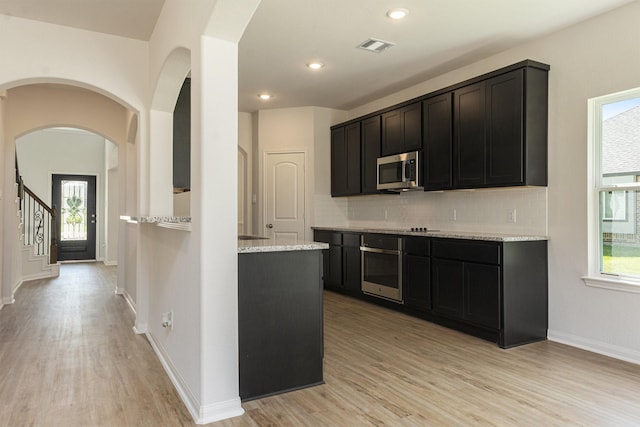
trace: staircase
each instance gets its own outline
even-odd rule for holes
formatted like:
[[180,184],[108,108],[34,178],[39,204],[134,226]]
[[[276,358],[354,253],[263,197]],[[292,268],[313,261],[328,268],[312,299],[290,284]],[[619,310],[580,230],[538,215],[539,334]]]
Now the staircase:
[[21,281],[55,277],[59,276],[59,263],[57,262],[56,207],[50,207],[25,185],[20,175],[16,163],[16,179],[18,198],[17,214],[19,219],[19,238],[22,246],[20,251],[21,269]]

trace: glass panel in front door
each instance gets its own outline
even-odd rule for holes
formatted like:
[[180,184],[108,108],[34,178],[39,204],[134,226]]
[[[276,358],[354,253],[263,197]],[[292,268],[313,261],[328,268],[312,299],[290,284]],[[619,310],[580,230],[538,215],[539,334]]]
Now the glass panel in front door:
[[86,204],[88,183],[85,181],[61,180],[61,203],[62,207],[61,212],[62,216],[61,221],[60,239],[64,241],[71,240],[87,240],[87,213]]

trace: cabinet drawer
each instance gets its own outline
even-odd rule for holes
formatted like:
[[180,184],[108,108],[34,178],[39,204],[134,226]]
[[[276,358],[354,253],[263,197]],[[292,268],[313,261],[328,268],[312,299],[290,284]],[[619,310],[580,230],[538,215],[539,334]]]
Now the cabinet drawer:
[[344,246],[353,247],[359,247],[360,245],[360,234],[347,233],[343,233],[342,236],[342,243]]
[[428,238],[424,238],[416,237],[418,238],[408,237],[404,237],[404,252],[408,254],[423,256],[430,256],[430,241]]
[[396,236],[389,235],[371,234],[364,234],[362,240],[363,246],[381,249],[393,250],[398,251],[402,248],[400,239]]
[[342,233],[330,231],[322,230],[314,230],[314,241],[319,242],[327,243],[333,245],[342,245]]
[[432,240],[431,252],[431,256],[435,257],[482,263],[489,264],[500,264],[500,244],[491,242],[460,240],[436,240]]

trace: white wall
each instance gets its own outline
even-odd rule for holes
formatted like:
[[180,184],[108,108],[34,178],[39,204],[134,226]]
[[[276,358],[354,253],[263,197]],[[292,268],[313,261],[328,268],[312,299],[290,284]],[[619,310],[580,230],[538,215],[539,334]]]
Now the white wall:
[[108,141],[105,141],[105,150],[104,154],[105,160],[105,213],[106,217],[105,228],[105,246],[104,263],[107,265],[117,265],[119,245],[118,241],[120,224],[119,213],[119,179],[120,169],[118,168],[119,160],[119,153],[118,146]]
[[[534,59],[551,65],[549,77],[549,184],[546,196],[544,190],[488,190],[467,194],[408,196],[430,205],[443,199],[448,208],[464,202],[463,213],[495,211],[496,223],[485,223],[491,215],[482,214],[479,223],[468,223],[469,227],[479,226],[504,231],[504,210],[515,196],[540,213],[548,202],[549,266],[549,338],[640,363],[640,334],[634,326],[640,323],[640,294],[587,287],[579,277],[588,274],[587,233],[587,102],[589,98],[640,86],[640,53],[637,46],[640,35],[640,1],[535,41],[499,54],[350,111],[350,119],[525,59]],[[383,197],[381,205],[391,210],[396,225],[412,221],[419,216],[413,209],[419,206],[411,200],[408,208],[394,207],[389,199]],[[351,198],[349,202],[349,224],[372,221],[370,212],[365,208],[372,202]],[[436,207],[433,216],[428,208],[422,207],[424,216],[439,223],[441,211]],[[529,218],[534,231],[541,227],[536,214]],[[524,212],[518,209],[518,224]],[[523,231],[528,231],[529,224],[523,224]]]
[[[126,141],[124,118],[126,109],[111,100],[111,105],[97,99],[98,95],[89,91],[75,92],[63,90],[57,85],[42,87],[31,83],[44,83],[71,84],[95,90],[130,107],[135,111],[141,111],[148,94],[148,59],[147,44],[143,42],[12,17],[3,16],[0,28],[0,49],[3,53],[3,65],[0,69],[0,90],[9,89],[4,145],[4,173],[1,178],[3,194],[16,194],[13,185],[13,157],[15,150],[15,138],[27,132],[49,126],[74,126],[95,131],[117,143]],[[16,227],[6,220],[15,217],[15,205],[10,197],[3,199],[4,229],[9,232],[3,236],[4,247],[13,250],[17,249],[19,243],[14,231]],[[11,288],[16,285],[18,268],[15,264],[11,252],[5,251],[3,258],[3,299],[10,298]],[[127,183],[122,180],[119,193],[123,198],[127,193]],[[122,245],[135,245],[132,236],[122,240]],[[121,282],[125,275],[119,275],[118,287],[123,290],[127,285]],[[135,149],[128,158],[135,166],[136,154]]]
[[313,240],[312,232],[310,227],[327,221],[335,216],[342,218],[346,205],[343,200],[331,199],[330,194],[330,125],[345,118],[345,112],[317,107],[301,107],[299,108],[289,108],[257,111],[257,171],[259,184],[257,209],[258,223],[257,234],[263,235],[264,219],[264,200],[262,184],[264,180],[264,164],[265,154],[269,152],[277,152],[298,151],[306,153],[305,180],[306,240]]
[[[142,324],[157,350],[196,422],[209,422],[243,413],[239,399],[237,339],[237,157],[238,135],[237,96],[237,43],[259,1],[212,0],[167,0],[149,44],[154,108],[164,111],[158,97],[164,89],[177,83],[179,88],[184,78],[177,75],[180,70],[191,70],[192,93],[191,102],[191,232],[168,230],[153,226],[140,226],[141,245],[138,249],[139,263],[137,297],[140,302],[147,299],[141,292],[148,296],[147,324]],[[155,188],[150,187],[158,170],[145,162],[141,162],[141,190],[151,188],[148,201],[143,204],[143,214],[150,213],[149,207],[154,205]],[[173,330],[167,331],[161,327],[161,314],[172,310],[176,320]],[[179,50],[189,51],[187,65],[179,59],[167,65],[166,60]],[[150,134],[161,132],[162,123],[151,119],[149,126]],[[155,141],[151,140],[141,150],[149,158]],[[172,79],[168,85],[163,79]]]
[[16,140],[16,148],[21,175],[26,185],[45,202],[52,204],[51,195],[51,180],[52,174],[76,174],[96,176],[96,210],[98,218],[97,235],[96,259],[103,261],[106,249],[106,223],[108,219],[106,215],[105,176],[105,139],[98,135],[80,131],[56,129],[48,129],[30,133],[21,137]]
[[[7,96],[6,91],[0,91],[0,181],[5,175],[4,171],[5,167],[5,140],[6,130],[5,123]],[[9,241],[5,241],[5,206],[8,204],[3,200],[9,195],[3,191],[4,186],[0,184],[0,259],[4,260],[13,249],[9,243]],[[11,303],[12,295],[8,295],[9,286],[0,286],[0,309],[4,304],[7,297]],[[5,275],[4,266],[6,262],[0,264],[0,280],[4,282],[9,279]],[[13,285],[13,280],[9,282]]]

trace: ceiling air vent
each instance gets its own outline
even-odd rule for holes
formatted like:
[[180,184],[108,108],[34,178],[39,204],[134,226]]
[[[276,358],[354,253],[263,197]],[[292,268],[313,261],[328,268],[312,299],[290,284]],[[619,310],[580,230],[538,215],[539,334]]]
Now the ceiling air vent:
[[370,38],[356,47],[364,50],[373,52],[380,53],[395,45],[394,43],[384,41],[372,38]]

